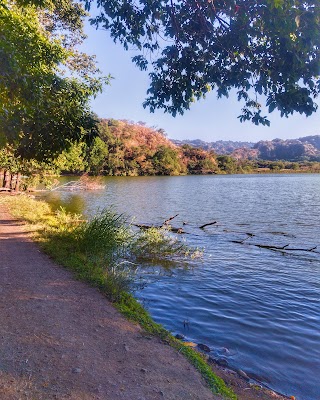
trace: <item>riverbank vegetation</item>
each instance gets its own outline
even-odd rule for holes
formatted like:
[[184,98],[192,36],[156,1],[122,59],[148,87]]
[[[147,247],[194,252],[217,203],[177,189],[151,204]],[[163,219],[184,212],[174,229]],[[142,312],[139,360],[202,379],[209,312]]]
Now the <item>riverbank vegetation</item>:
[[69,147],[49,159],[43,160],[29,159],[17,154],[13,145],[8,145],[0,149],[0,188],[14,189],[13,185],[5,175],[6,170],[15,177],[19,174],[28,177],[19,182],[22,190],[35,187],[41,182],[49,188],[53,181],[50,176],[62,174],[82,174],[116,176],[176,175],[197,174],[237,174],[260,173],[320,173],[320,162],[304,160],[300,161],[270,160],[264,160],[250,157],[250,150],[247,157],[243,157],[243,151],[237,150],[231,155],[226,154],[218,155],[212,150],[207,150],[186,144],[178,146],[167,138],[163,130],[148,127],[143,123],[137,123],[107,119],[102,119],[97,124],[97,135],[89,144],[84,140],[70,142]]
[[41,245],[42,249],[60,264],[73,271],[77,278],[87,282],[96,287],[128,318],[138,323],[149,333],[157,336],[186,356],[190,361],[201,373],[214,393],[218,393],[227,398],[236,399],[234,393],[225,385],[223,381],[212,372],[203,355],[188,347],[174,337],[160,325],[155,323],[147,312],[134,298],[130,293],[134,284],[134,277],[138,267],[136,260],[141,265],[152,262],[158,263],[169,258],[184,261],[193,254],[188,247],[162,230],[151,230],[148,234],[133,231],[124,216],[116,214],[112,209],[105,210],[90,220],[86,222],[81,215],[69,214],[62,209],[53,213],[47,203],[34,200],[26,196],[0,196],[0,202],[8,207],[12,215],[27,222],[27,227],[34,232],[34,238]]

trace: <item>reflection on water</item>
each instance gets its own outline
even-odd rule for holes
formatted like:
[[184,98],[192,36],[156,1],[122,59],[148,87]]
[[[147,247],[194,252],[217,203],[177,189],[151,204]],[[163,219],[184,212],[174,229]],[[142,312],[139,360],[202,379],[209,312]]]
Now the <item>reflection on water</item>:
[[85,212],[86,207],[86,203],[81,193],[73,193],[67,197],[62,196],[60,192],[54,191],[56,192],[51,192],[45,197],[55,211],[62,207],[68,212],[76,214],[81,214]]
[[[175,333],[183,333],[191,340],[209,345],[213,356],[223,357],[233,366],[258,375],[267,384],[276,390],[296,397],[300,400],[320,400],[320,324],[320,175],[243,175],[239,176],[198,176],[176,177],[105,178],[106,189],[102,191],[77,193],[52,193],[47,197],[55,207],[63,206],[73,212],[83,211],[89,215],[113,203],[118,211],[136,218],[137,222],[157,224],[178,213],[173,225],[180,227],[185,222],[184,229],[189,233],[185,236],[188,243],[205,249],[203,260],[195,263],[194,268],[187,270],[178,268],[171,274],[160,274],[158,278],[146,276],[147,286],[135,294],[147,307],[156,320]],[[318,246],[314,251],[273,251],[259,246],[264,245],[301,249],[309,249]],[[198,226],[216,220],[217,224],[201,230]],[[183,320],[188,320],[190,324],[184,325]]]

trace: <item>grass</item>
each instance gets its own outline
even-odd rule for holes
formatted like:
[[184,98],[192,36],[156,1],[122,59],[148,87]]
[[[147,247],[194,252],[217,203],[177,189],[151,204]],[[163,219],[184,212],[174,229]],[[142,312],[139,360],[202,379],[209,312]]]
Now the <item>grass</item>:
[[137,266],[136,261],[155,261],[160,262],[169,258],[182,259],[198,255],[198,251],[192,252],[186,245],[175,239],[166,231],[154,229],[145,232],[137,233],[132,231],[124,216],[116,214],[112,209],[104,210],[89,221],[84,221],[80,215],[66,213],[62,208],[54,214],[47,203],[40,201],[36,201],[26,196],[0,196],[0,203],[6,205],[14,217],[25,220],[33,229],[35,239],[41,246],[55,261],[73,271],[77,278],[88,283],[103,292],[106,296],[125,317],[138,323],[148,333],[159,337],[186,357],[189,361],[202,375],[214,394],[220,394],[226,398],[236,399],[236,395],[225,384],[223,380],[215,375],[202,354],[186,346],[174,337],[160,325],[154,322],[150,315],[134,297],[129,293]]

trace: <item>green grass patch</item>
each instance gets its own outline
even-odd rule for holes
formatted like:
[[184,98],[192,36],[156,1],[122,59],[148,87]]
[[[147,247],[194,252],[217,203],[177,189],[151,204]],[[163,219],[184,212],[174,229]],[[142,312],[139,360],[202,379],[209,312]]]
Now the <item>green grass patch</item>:
[[226,398],[236,399],[236,395],[225,384],[223,380],[215,375],[202,354],[186,346],[180,341],[175,338],[162,326],[154,322],[150,315],[136,299],[129,293],[137,267],[137,262],[166,261],[172,257],[178,260],[197,255],[198,250],[192,251],[184,244],[165,231],[153,229],[148,232],[134,232],[124,216],[116,214],[112,209],[104,210],[89,221],[84,221],[82,216],[74,214],[68,214],[62,209],[53,213],[49,205],[42,201],[37,201],[26,196],[0,196],[0,204],[6,205],[14,217],[25,220],[28,224],[28,228],[33,227],[35,239],[46,253],[50,255],[55,261],[73,271],[77,278],[88,283],[103,292],[106,296],[125,317],[140,324],[143,329],[150,334],[155,335],[184,355],[190,362],[202,375],[214,394],[220,394]]

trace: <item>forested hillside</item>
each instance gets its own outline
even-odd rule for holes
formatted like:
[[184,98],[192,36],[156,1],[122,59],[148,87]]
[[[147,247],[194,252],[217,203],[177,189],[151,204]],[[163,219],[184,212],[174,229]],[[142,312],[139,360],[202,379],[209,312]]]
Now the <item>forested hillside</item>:
[[135,123],[124,120],[103,119],[98,123],[99,134],[89,147],[83,142],[74,143],[69,150],[63,152],[54,162],[55,166],[63,172],[82,172],[87,171],[94,174],[121,176],[164,175],[177,175],[191,173],[195,174],[212,173],[218,172],[218,165],[215,154],[201,149],[197,149],[187,145],[178,147],[167,138],[162,130],[148,127],[143,123]]
[[[98,124],[99,134],[89,146],[84,142],[73,143],[70,149],[63,152],[53,162],[55,168],[64,173],[75,173],[88,172],[94,175],[129,176],[160,175],[205,174],[243,173],[277,171],[320,171],[319,163],[286,161],[271,157],[263,159],[259,149],[250,146],[233,150],[231,155],[218,153],[210,149],[208,150],[188,144],[177,145],[167,138],[163,130],[148,127],[142,122],[136,123],[125,120],[101,119]],[[274,146],[283,141],[276,140],[271,142]],[[306,143],[307,147],[312,145]]]

